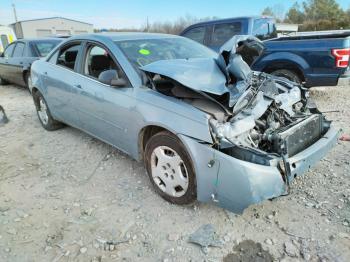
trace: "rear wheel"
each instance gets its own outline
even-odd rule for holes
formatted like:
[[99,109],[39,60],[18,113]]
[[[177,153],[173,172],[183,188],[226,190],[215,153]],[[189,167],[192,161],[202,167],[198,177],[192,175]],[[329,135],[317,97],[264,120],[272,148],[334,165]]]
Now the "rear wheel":
[[196,199],[196,181],[195,174],[191,159],[185,148],[179,139],[169,132],[161,132],[151,137],[147,144],[145,150],[145,163],[150,180],[158,194],[167,201],[176,204],[183,205],[193,203]]
[[281,70],[276,70],[270,73],[272,75],[279,77],[284,78],[290,81],[300,84],[302,82],[301,79],[298,74],[293,71],[285,69],[279,69]]
[[46,130],[51,131],[59,129],[63,127],[63,124],[53,119],[51,115],[50,111],[44,98],[40,92],[36,91],[33,95],[34,102],[35,104],[38,117],[41,124]]
[[29,86],[31,83],[30,72],[26,72],[24,75],[24,78],[25,86],[28,90],[30,93],[30,89]]

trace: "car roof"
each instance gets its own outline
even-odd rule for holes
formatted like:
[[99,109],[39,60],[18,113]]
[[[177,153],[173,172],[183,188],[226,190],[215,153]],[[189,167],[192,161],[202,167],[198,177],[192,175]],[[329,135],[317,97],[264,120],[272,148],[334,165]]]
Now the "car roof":
[[56,41],[63,41],[63,39],[59,38],[47,37],[43,38],[45,37],[41,38],[30,38],[18,39],[15,41],[13,42],[25,42],[27,43],[32,42],[49,41],[51,40]]
[[110,33],[106,33],[102,32],[104,33],[85,34],[73,36],[68,39],[71,40],[79,40],[77,39],[86,40],[100,40],[109,39],[113,41],[138,40],[147,39],[154,39],[175,38],[180,38],[179,36],[167,34],[154,33],[134,32],[124,32]]

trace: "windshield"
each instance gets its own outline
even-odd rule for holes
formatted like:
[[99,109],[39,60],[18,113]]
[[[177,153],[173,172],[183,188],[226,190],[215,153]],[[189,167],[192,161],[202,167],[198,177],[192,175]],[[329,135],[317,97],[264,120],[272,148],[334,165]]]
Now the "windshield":
[[214,58],[218,55],[215,52],[200,44],[191,40],[184,38],[176,37],[178,38],[166,38],[152,39],[132,40],[116,41],[117,46],[122,50],[129,60],[134,66],[139,67],[161,60],[185,59],[196,58]]
[[48,55],[51,51],[54,48],[62,41],[60,40],[44,40],[40,41],[37,41],[33,42],[33,45],[37,52],[40,57],[44,57]]

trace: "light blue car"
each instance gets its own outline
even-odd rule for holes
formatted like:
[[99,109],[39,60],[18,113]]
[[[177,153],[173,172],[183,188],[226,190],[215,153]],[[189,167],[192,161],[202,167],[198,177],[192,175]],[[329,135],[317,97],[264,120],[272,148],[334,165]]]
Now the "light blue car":
[[252,72],[244,61],[247,56],[255,56],[260,44],[250,37],[236,37],[223,46],[220,55],[189,39],[170,35],[137,33],[79,35],[69,38],[52,51],[46,58],[32,64],[30,86],[39,119],[43,127],[49,131],[59,129],[65,124],[79,129],[125,152],[138,161],[143,161],[156,192],[169,202],[179,204],[188,204],[194,201],[211,202],[234,212],[241,212],[249,205],[286,194],[294,177],[302,174],[323,157],[336,144],[338,133],[317,109],[309,98],[307,90],[299,85],[284,79],[272,77],[264,73]]

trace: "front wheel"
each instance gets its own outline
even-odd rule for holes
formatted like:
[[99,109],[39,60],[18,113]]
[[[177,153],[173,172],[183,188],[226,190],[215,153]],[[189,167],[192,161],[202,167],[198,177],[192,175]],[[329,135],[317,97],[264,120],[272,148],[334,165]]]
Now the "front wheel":
[[46,130],[51,131],[59,129],[64,125],[59,122],[55,120],[54,120],[52,116],[45,100],[42,94],[38,91],[36,91],[33,95],[34,102],[35,104],[38,117],[41,124]]
[[184,146],[178,138],[169,132],[160,132],[152,137],[147,143],[145,150],[145,154],[144,158],[147,171],[152,184],[159,195],[169,202],[176,204],[183,205],[190,204],[196,200],[196,179],[192,161]]

